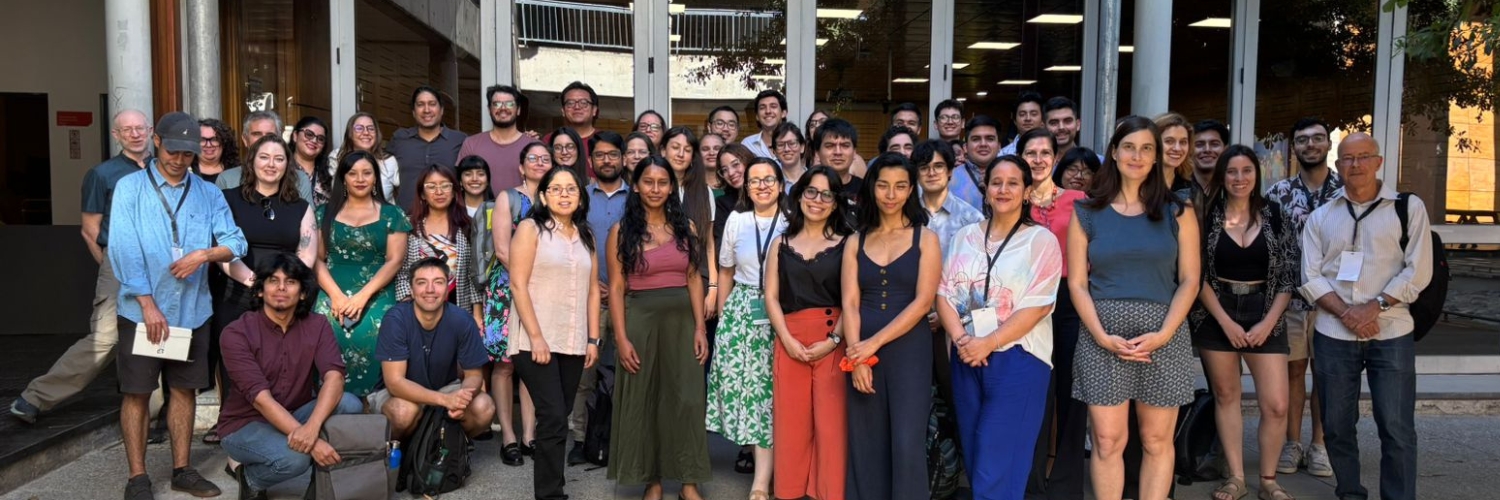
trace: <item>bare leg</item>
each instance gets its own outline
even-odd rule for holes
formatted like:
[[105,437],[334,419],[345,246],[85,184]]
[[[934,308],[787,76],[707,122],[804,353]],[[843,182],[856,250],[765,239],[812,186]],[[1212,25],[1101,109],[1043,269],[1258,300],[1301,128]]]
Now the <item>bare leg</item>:
[[[1304,409],[1309,398],[1306,376],[1309,365],[1309,359],[1288,361],[1288,380],[1289,384],[1287,422],[1285,437],[1286,442],[1301,443],[1301,426]],[[1313,409],[1313,425],[1315,438],[1321,440],[1321,426],[1318,421],[1319,416],[1316,399],[1312,399]]]
[[190,448],[194,425],[196,401],[195,390],[170,388],[172,402],[168,410],[168,428],[170,435],[173,468],[182,468],[190,465]]
[[683,500],[702,500],[703,498],[696,485],[691,483],[685,483],[682,487],[680,498]]
[[1143,456],[1140,481],[1140,500],[1166,500],[1171,489],[1175,456],[1173,441],[1174,429],[1179,408],[1174,406],[1165,408],[1136,403],[1136,411],[1140,424],[1139,428],[1144,456]]
[[502,444],[511,444],[517,442],[517,438],[514,424],[513,381],[514,367],[511,363],[495,361],[491,378],[490,391],[496,407],[502,435]]
[[1098,500],[1120,500],[1123,494],[1124,484],[1124,466],[1123,455],[1126,444],[1129,438],[1128,423],[1129,414],[1127,402],[1119,405],[1106,407],[1089,405],[1089,412],[1093,442],[1093,456],[1089,467],[1094,496]]
[[1288,425],[1287,414],[1287,387],[1280,384],[1288,379],[1282,372],[1288,365],[1283,354],[1248,354],[1244,356],[1256,385],[1260,416],[1258,434],[1260,449],[1260,472],[1262,484],[1276,483],[1274,479],[1266,482],[1265,477],[1274,477],[1277,464],[1284,443],[1282,439]]
[[754,451],[755,470],[754,472],[751,491],[760,491],[769,492],[771,488],[771,483],[773,468],[773,456],[772,449],[755,446]]
[[535,406],[530,395],[529,391],[523,381],[520,386],[520,393],[521,417],[522,421],[521,428],[522,429],[521,436],[528,445],[535,440],[536,428],[536,415]]
[[135,477],[146,473],[145,462],[146,439],[148,422],[147,406],[149,405],[149,394],[123,394],[120,417],[122,440],[126,450],[129,472],[129,477]]
[[[1209,382],[1213,389],[1215,404],[1215,420],[1225,460],[1226,460],[1231,478],[1244,478],[1243,439],[1243,418],[1241,410],[1241,400],[1242,392],[1240,355],[1235,352],[1214,351],[1203,348],[1200,352],[1208,372]],[[1272,457],[1274,467],[1274,461],[1279,455]],[[1258,391],[1264,390],[1257,384]]]

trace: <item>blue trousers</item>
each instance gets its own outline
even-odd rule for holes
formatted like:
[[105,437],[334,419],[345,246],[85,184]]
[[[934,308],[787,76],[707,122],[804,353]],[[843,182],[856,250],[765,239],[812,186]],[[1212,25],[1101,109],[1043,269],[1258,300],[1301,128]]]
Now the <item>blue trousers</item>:
[[[247,483],[253,490],[264,490],[307,472],[314,465],[311,456],[293,451],[288,447],[287,436],[268,423],[257,421],[249,424],[222,439],[221,446],[232,459],[243,464]],[[344,393],[333,414],[357,414],[363,412],[364,404],[360,399],[349,393]],[[291,413],[298,422],[307,423],[318,401],[313,400]]]
[[954,408],[958,421],[965,463],[975,500],[1023,500],[1033,458],[1033,454],[1046,406],[1051,370],[1047,364],[1020,347],[1016,347],[989,355],[988,366],[975,368],[963,363],[955,349],[951,361],[953,376]]
[[1367,378],[1372,400],[1372,408],[1381,444],[1380,479],[1380,497],[1385,500],[1411,500],[1416,498],[1417,458],[1417,438],[1414,424],[1415,394],[1414,338],[1410,335],[1388,340],[1346,341],[1316,333],[1313,343],[1315,352],[1314,376],[1322,409],[1326,445],[1336,481],[1335,496],[1344,500],[1368,498],[1368,491],[1360,482],[1360,464],[1357,433],[1361,387],[1360,375],[1363,371]]

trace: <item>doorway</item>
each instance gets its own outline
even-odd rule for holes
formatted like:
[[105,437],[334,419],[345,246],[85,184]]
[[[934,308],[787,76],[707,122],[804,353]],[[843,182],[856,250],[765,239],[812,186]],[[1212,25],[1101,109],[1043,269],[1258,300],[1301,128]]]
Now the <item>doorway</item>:
[[50,194],[51,172],[48,112],[48,98],[46,94],[32,93],[0,93],[0,225],[51,225],[52,215]]

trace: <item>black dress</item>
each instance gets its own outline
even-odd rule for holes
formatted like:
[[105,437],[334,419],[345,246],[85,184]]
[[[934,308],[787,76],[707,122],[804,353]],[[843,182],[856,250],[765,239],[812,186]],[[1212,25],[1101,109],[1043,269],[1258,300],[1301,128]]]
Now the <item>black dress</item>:
[[[305,199],[289,203],[278,197],[267,198],[254,193],[251,200],[247,200],[239,187],[223,190],[226,202],[236,223],[242,231],[247,241],[247,252],[240,260],[253,271],[258,263],[278,253],[296,254],[301,238],[301,225],[309,206]],[[253,298],[250,288],[243,284],[226,278],[215,306],[212,338],[216,340],[223,328],[251,309]],[[304,284],[310,301],[316,296],[315,284]],[[217,347],[210,351],[217,354]]]

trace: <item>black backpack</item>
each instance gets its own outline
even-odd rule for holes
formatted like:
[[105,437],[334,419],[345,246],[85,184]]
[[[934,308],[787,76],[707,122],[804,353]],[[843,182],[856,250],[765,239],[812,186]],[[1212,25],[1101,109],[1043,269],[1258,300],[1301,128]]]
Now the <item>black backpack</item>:
[[424,495],[434,496],[456,490],[463,486],[472,471],[470,464],[470,440],[459,421],[448,418],[446,408],[439,406],[424,406],[418,425],[409,442],[402,445],[403,452],[400,481],[413,496]]
[[953,498],[960,486],[960,478],[964,469],[957,440],[957,429],[955,419],[947,403],[938,393],[935,386],[932,391],[932,403],[928,424],[926,445],[930,495],[933,500],[942,500]]
[[612,422],[612,399],[615,375],[615,366],[601,361],[596,365],[597,377],[591,398],[587,402],[588,416],[583,447],[585,459],[589,462],[599,466],[607,466],[609,457],[609,444]]
[[1196,481],[1210,481],[1221,478],[1215,463],[1214,445],[1218,439],[1217,427],[1215,419],[1215,402],[1211,392],[1207,389],[1196,389],[1193,401],[1180,408],[1173,442],[1176,456],[1175,471],[1179,484],[1190,485]]
[[[1432,275],[1430,283],[1420,293],[1417,299],[1407,305],[1414,322],[1413,339],[1418,342],[1425,337],[1441,318],[1451,278],[1443,243],[1439,235],[1434,230],[1430,235],[1432,242]],[[1398,195],[1395,206],[1401,225],[1401,246],[1404,252],[1409,242],[1408,230],[1409,210],[1409,199],[1412,193],[1403,192]]]

